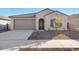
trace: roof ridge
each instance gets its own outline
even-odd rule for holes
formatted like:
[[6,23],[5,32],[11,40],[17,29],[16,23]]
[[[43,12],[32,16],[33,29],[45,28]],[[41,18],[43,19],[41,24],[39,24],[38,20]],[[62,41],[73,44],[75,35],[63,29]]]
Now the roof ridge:
[[13,17],[23,15],[35,14],[37,13],[28,13],[26,14],[21,14],[9,16],[9,17]]
[[49,8],[46,8],[36,13],[40,13],[42,11],[46,10],[55,11]]

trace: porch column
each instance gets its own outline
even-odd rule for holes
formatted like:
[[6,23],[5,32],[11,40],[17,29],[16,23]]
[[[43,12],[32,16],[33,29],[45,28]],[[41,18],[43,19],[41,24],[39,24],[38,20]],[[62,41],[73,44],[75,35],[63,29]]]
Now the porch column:
[[36,25],[35,23],[36,27],[36,30],[39,30],[39,19],[36,19]]

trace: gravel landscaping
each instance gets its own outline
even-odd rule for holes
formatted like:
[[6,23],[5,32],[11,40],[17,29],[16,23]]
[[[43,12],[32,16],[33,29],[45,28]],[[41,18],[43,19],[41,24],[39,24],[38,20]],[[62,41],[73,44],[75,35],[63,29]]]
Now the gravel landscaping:
[[75,40],[79,39],[79,31],[65,31],[58,33],[57,33],[54,31],[43,31],[45,32],[42,31],[40,32],[33,32],[31,36],[30,36],[28,40],[40,40],[40,39],[42,40],[46,39],[44,40],[48,40],[51,39],[49,40],[54,39],[77,39]]

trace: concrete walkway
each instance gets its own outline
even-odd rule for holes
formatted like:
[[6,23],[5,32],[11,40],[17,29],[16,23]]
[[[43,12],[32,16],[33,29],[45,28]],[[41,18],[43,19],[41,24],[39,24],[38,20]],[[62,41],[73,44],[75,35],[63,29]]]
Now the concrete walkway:
[[27,40],[26,44],[27,42],[27,44],[23,46],[14,47],[12,48],[2,50],[5,51],[3,50],[7,51],[17,51],[22,48],[22,49],[33,48],[79,48],[79,42],[75,40],[69,39],[71,40]]
[[38,48],[79,48],[79,42],[78,42],[75,40],[52,40],[50,41],[49,41],[44,44],[39,45]]
[[0,50],[3,49],[7,49],[13,47],[24,45],[25,45],[26,41],[30,35],[31,35],[33,31],[31,30],[12,30],[14,31],[9,31],[1,33],[0,34]]

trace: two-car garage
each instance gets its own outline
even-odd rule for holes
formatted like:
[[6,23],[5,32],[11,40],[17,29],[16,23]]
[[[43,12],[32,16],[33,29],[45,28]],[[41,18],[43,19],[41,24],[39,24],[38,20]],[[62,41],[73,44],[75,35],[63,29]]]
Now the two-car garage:
[[35,13],[31,13],[29,14],[24,14],[11,16],[8,17],[12,19],[12,22],[11,29],[20,30],[34,30],[35,28]]
[[14,22],[14,29],[16,29],[19,30],[17,29],[22,30],[34,30],[35,28],[35,19],[23,19],[19,18],[21,19],[15,19]]

